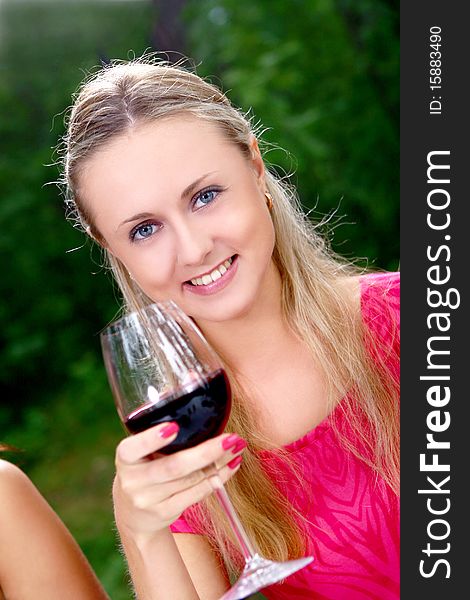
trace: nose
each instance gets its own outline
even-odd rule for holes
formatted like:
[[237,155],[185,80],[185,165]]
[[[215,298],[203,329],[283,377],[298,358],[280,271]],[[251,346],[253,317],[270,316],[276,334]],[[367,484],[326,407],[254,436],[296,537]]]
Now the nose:
[[180,222],[176,228],[175,226],[177,250],[177,258],[179,266],[196,266],[204,264],[206,256],[210,253],[213,247],[213,239],[209,232],[196,223],[190,223],[187,220]]

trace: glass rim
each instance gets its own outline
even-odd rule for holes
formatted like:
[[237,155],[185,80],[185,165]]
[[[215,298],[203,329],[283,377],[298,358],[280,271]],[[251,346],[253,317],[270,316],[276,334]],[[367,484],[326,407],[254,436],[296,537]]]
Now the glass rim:
[[141,308],[133,310],[124,314],[108,323],[100,332],[100,338],[103,339],[115,335],[122,327],[122,325],[138,316],[142,314],[147,314],[153,307],[167,309],[169,308],[176,311],[185,318],[190,319],[173,300],[164,300],[150,303]]

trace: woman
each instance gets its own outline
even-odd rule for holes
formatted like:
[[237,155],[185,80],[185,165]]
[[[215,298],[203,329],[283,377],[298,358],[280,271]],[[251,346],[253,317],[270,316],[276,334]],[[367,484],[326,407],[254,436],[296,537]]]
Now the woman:
[[[0,599],[43,600],[104,600],[108,598],[78,545],[62,522],[26,475],[17,467],[5,460],[0,460]],[[6,448],[0,444],[0,451]]]
[[123,440],[117,449],[114,497],[116,520],[138,598],[146,598],[217,599],[228,587],[228,575],[240,569],[241,561],[203,470],[215,460],[249,534],[264,555],[279,560],[313,553],[313,564],[263,592],[269,598],[398,598],[398,288],[398,274],[362,274],[332,254],[298,207],[294,192],[267,170],[250,123],[217,88],[184,69],[144,59],[106,67],[84,83],[72,107],[63,148],[64,182],[69,213],[105,250],[128,309],[171,298],[193,318],[224,361],[234,392],[233,410],[227,429],[230,433],[174,455],[149,460],[145,457],[174,439],[176,428],[157,427]]

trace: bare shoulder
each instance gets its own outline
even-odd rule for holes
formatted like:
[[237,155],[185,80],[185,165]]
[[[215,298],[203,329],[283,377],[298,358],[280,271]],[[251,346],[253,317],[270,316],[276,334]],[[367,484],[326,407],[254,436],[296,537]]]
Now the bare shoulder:
[[200,598],[207,600],[219,598],[229,588],[229,580],[224,566],[220,558],[212,548],[207,540],[203,536],[190,533],[175,533],[174,537],[176,544]]
[[[0,600],[3,592],[4,597],[40,600],[44,599],[53,600],[65,598],[79,598],[83,600],[109,600],[79,547],[59,517],[26,474],[19,468],[7,461],[0,459],[0,546],[3,550],[0,555]],[[18,564],[28,564],[28,569],[18,569]],[[70,590],[74,590],[72,597]]]
[[12,463],[4,459],[0,459],[0,480],[1,482],[4,478],[17,477],[23,473],[19,468]]
[[24,471],[10,462],[2,459],[0,461],[0,527],[1,531],[0,538],[10,533],[13,527],[20,529],[28,523],[37,521],[45,515],[48,520],[52,511],[36,487]]
[[11,496],[15,496],[19,491],[23,492],[28,489],[32,492],[34,492],[35,488],[25,473],[18,467],[12,463],[3,459],[0,459],[0,494],[3,498],[7,498]]

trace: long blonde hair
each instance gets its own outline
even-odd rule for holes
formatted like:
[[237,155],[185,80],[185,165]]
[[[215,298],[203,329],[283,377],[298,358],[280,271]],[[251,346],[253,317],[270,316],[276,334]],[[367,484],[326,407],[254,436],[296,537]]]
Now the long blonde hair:
[[[359,306],[344,289],[344,277],[359,273],[358,269],[333,254],[324,239],[302,211],[294,190],[267,170],[266,185],[273,199],[272,217],[275,230],[274,260],[282,279],[282,306],[286,320],[310,350],[327,379],[329,410],[342,398],[341,408],[355,434],[352,439],[345,436],[334,422],[340,442],[368,465],[397,493],[399,484],[399,450],[398,383],[384,366],[373,361],[366,350],[369,333],[363,325]],[[250,120],[234,107],[219,89],[187,69],[148,57],[124,63],[116,62],[102,69],[83,83],[74,101],[61,147],[63,174],[62,184],[69,217],[76,225],[85,229],[99,242],[103,240],[80,193],[80,173],[87,160],[113,139],[136,125],[175,115],[190,114],[215,124],[248,159],[253,131]],[[226,361],[234,397],[232,413],[227,428],[240,434],[248,443],[242,468],[227,484],[228,490],[250,536],[263,554],[277,560],[300,556],[306,550],[301,518],[277,489],[260,456],[259,450],[269,449],[288,460],[281,450],[270,448],[269,441],[260,436],[254,412],[239,376]],[[222,556],[229,568],[237,568],[239,560],[231,533],[214,498],[187,510],[187,517],[201,533],[205,534]],[[151,302],[130,277],[123,264],[108,254],[109,265],[122,292],[125,308],[134,309]],[[292,477],[301,477],[291,464]]]

